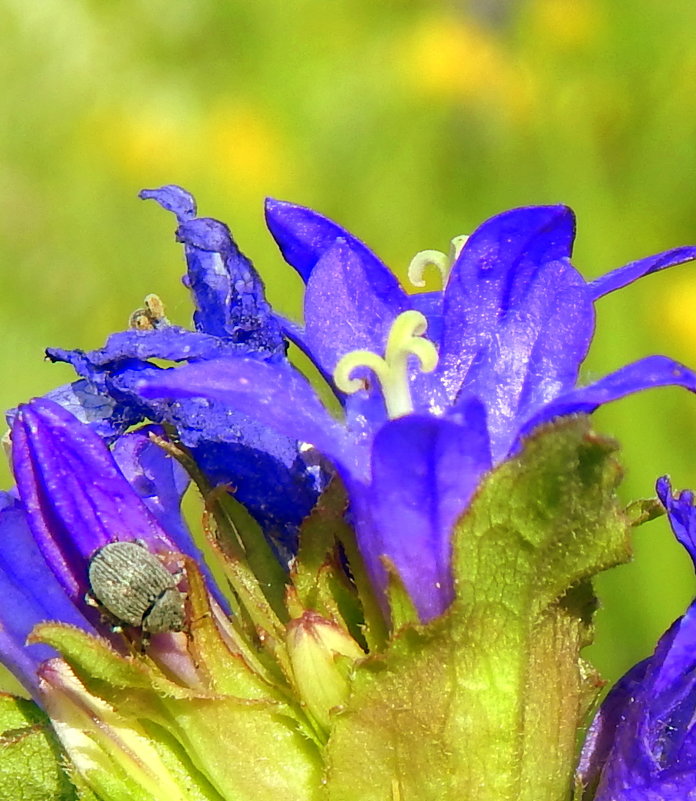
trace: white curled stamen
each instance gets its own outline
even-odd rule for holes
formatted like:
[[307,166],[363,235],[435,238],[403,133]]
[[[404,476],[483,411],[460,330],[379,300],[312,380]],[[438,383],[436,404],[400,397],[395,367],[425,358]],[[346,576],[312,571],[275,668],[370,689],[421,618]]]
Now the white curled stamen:
[[436,267],[442,275],[442,287],[446,286],[452,267],[468,238],[465,234],[452,238],[448,254],[435,250],[425,250],[416,254],[411,261],[408,268],[408,277],[411,284],[417,287],[425,287],[424,272],[429,267]]

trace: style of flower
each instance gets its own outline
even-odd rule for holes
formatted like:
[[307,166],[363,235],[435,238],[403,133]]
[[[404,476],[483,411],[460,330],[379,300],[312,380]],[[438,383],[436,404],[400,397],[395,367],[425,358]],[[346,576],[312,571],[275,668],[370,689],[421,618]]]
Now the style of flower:
[[375,585],[385,587],[390,563],[406,586],[423,620],[434,618],[449,606],[454,590],[450,567],[452,529],[486,472],[519,449],[522,437],[538,426],[562,415],[591,412],[598,406],[646,388],[673,384],[696,390],[696,373],[665,356],[650,356],[626,366],[587,386],[577,386],[579,367],[588,350],[594,327],[593,301],[648,274],[696,257],[696,247],[682,247],[630,263],[588,284],[569,261],[575,230],[573,213],[564,206],[528,207],[504,212],[483,223],[468,239],[455,241],[451,258],[429,252],[414,259],[411,273],[417,284],[426,262],[442,267],[445,282],[442,292],[407,295],[395,277],[365,245],[335,223],[307,208],[270,200],[266,209],[268,225],[284,256],[305,281],[304,328],[284,320],[283,331],[310,357],[344,408],[344,421],[335,420],[304,377],[284,361],[258,360],[238,353],[137,377],[131,387],[141,398],[175,401],[198,397],[254,419],[294,441],[310,443],[334,463],[347,488],[361,552]]
[[[589,729],[580,764],[579,779],[587,788],[588,798],[600,801],[684,801],[696,794],[696,726],[694,722],[694,710],[696,706],[696,600],[661,638],[653,655],[634,666],[608,694]],[[686,490],[673,495],[667,476],[657,481],[657,493],[666,510],[674,534],[696,565],[696,510],[693,492]]]
[[133,382],[159,369],[151,360],[196,362],[227,355],[242,356],[272,363],[285,363],[287,345],[279,323],[265,299],[263,284],[250,261],[239,251],[225,224],[208,218],[197,218],[195,199],[176,185],[141,191],[141,198],[153,199],[177,217],[176,238],[184,245],[188,270],[182,282],[190,289],[195,305],[194,332],[169,323],[158,298],[149,295],[145,307],[132,314],[133,329],[111,335],[104,348],[89,352],[49,348],[46,353],[53,360],[71,363],[82,379],[49,395],[111,441],[130,426],[148,420],[173,426],[212,485],[228,485],[238,499],[256,519],[284,562],[296,551],[298,526],[313,507],[324,484],[323,472],[312,454],[292,440],[264,426],[254,418],[206,400],[192,399],[172,403],[145,399],[133,392]]

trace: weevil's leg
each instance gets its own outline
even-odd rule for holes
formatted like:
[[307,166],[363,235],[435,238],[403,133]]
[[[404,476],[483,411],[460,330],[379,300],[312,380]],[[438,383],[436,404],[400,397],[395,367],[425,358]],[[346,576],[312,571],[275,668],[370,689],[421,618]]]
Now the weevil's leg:
[[104,625],[108,625],[110,629],[113,633],[123,633],[124,629],[120,621],[111,613],[92,595],[89,593],[84,594],[84,601],[86,605],[99,610],[100,616],[100,623]]

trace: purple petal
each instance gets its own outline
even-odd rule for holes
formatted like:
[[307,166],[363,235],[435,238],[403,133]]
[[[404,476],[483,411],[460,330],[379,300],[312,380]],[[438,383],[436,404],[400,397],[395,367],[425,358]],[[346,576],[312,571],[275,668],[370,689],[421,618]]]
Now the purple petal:
[[[414,369],[410,374],[411,392],[413,401],[416,412],[426,412],[433,413],[434,409],[445,409],[452,404],[445,386],[442,382],[438,372],[426,373]],[[443,313],[443,292],[429,292],[415,294],[409,296],[412,308],[420,312],[426,317],[427,325],[424,337],[433,343],[438,347],[442,339],[444,322]]]
[[[645,695],[644,702],[647,711],[646,722],[650,730],[653,749],[660,749],[655,755],[658,761],[666,763],[690,740],[696,701],[696,607],[692,606],[683,617],[675,622],[667,634],[663,636],[651,660],[644,685],[650,685],[649,696]],[[666,726],[669,736],[666,740],[660,729],[665,726],[667,717],[671,725]],[[691,755],[692,767],[696,769],[696,750]],[[685,709],[689,710],[684,716]]]
[[179,222],[192,219],[196,216],[197,209],[195,200],[192,195],[181,187],[176,185],[166,185],[156,189],[144,189],[140,191],[139,196],[142,199],[153,199],[161,206],[165,209],[174,213]]
[[44,557],[72,600],[81,600],[87,589],[86,565],[95,550],[109,542],[121,539],[142,539],[156,549],[171,549],[173,544],[120,472],[112,456],[98,435],[55,403],[40,398],[19,408],[12,432],[13,469],[30,528]]
[[653,355],[632,363],[606,376],[593,384],[564,393],[537,411],[525,422],[520,431],[520,438],[538,425],[558,417],[578,413],[590,413],[603,404],[619,399],[627,395],[646,389],[664,386],[681,386],[693,392],[696,391],[696,374],[680,363],[661,355]]
[[385,554],[396,567],[423,620],[428,621],[445,610],[453,598],[451,555],[453,526],[464,510],[483,475],[491,466],[484,409],[478,400],[471,400],[461,416],[461,425],[441,418],[412,415],[391,421],[382,428],[375,438],[373,448],[372,480],[364,506],[359,501],[358,509],[369,508],[369,517],[358,521],[359,544],[369,570],[378,586],[383,586],[386,577],[379,558]]
[[41,661],[56,655],[53,648],[40,644],[25,647],[26,638],[36,624],[44,620],[61,621],[94,632],[93,628],[68,598],[43,558],[33,538],[20,502],[10,494],[2,492],[0,496],[0,594],[2,601],[0,608],[0,659],[33,695],[37,696],[36,668]]
[[358,256],[364,264],[368,272],[374,272],[382,284],[381,289],[382,294],[393,291],[398,284],[374,253],[362,242],[337,223],[308,208],[268,198],[265,205],[266,222],[269,229],[277,243],[285,260],[299,273],[306,284],[314,267],[321,257],[339,240],[345,242]]
[[[79,351],[53,353],[54,357],[65,358],[105,396],[117,399],[119,409],[128,410],[127,421],[131,425],[147,419],[175,426],[184,445],[190,448],[199,465],[213,485],[230,484],[235,487],[235,495],[256,519],[283,560],[296,549],[299,526],[315,504],[325,478],[322,468],[311,461],[311,454],[299,450],[296,441],[284,437],[251,417],[229,409],[223,403],[194,398],[176,401],[143,399],[135,387],[141,379],[162,370],[148,362],[128,358],[128,350],[115,349],[109,352],[116,360],[95,365],[89,360],[102,361],[102,352],[83,353]],[[113,419],[115,427],[121,419]],[[117,433],[126,429],[125,424]]]
[[[679,619],[661,639],[652,657],[632,670],[619,686],[619,699],[606,699],[611,704],[616,703],[617,709],[609,711],[608,720],[614,727],[612,744],[601,767],[601,775],[594,801],[632,801],[636,799],[656,799],[672,801],[688,798],[696,785],[696,733],[693,723],[696,704],[696,604],[692,604],[683,617]],[[594,759],[594,766],[599,765],[599,759]]]
[[81,366],[81,360],[85,360],[93,367],[103,367],[120,360],[133,359],[146,360],[152,358],[174,361],[181,361],[218,358],[227,354],[246,355],[250,350],[244,345],[231,342],[208,334],[190,331],[174,326],[154,330],[127,330],[110,335],[104,347],[93,351],[69,350],[50,348],[45,351],[51,360],[71,363],[81,374],[87,371]]
[[201,557],[198,551],[193,549],[190,535],[181,515],[180,505],[183,495],[190,483],[190,479],[182,466],[149,438],[149,432],[164,436],[163,430],[158,426],[148,426],[119,437],[113,447],[112,454],[119,469],[130,485],[157,520],[160,525],[181,550],[197,559]]
[[418,293],[409,296],[410,304],[411,308],[421,312],[426,318],[427,322],[426,337],[435,343],[440,343],[442,336],[444,320],[443,317],[443,309],[444,295],[442,291]]
[[517,296],[516,303],[498,324],[494,337],[484,346],[469,371],[464,383],[466,391],[487,401],[489,428],[494,461],[504,458],[514,441],[521,423],[535,410],[575,385],[580,364],[586,355],[594,328],[594,310],[583,279],[567,261],[556,261],[543,264],[534,275],[529,276],[525,294]]
[[38,620],[49,619],[58,620],[92,631],[92,627],[69,599],[51,571],[38,548],[29,528],[24,510],[19,500],[10,493],[0,491],[0,570],[6,583],[11,582],[25,594],[39,615],[27,628],[22,619],[22,610],[6,603],[4,594],[2,609],[12,613],[3,616],[2,622],[6,629],[18,627],[25,630],[24,638]]
[[158,372],[139,380],[136,389],[145,398],[201,398],[222,403],[229,409],[238,411],[259,421],[293,440],[312,444],[327,456],[349,471],[365,472],[365,452],[349,441],[342,426],[331,417],[308,382],[300,373],[284,365],[266,363],[246,358],[216,360]]
[[136,399],[146,410],[149,418],[174,425],[183,444],[190,449],[194,458],[213,486],[233,485],[235,496],[258,522],[276,550],[281,561],[288,559],[296,550],[300,524],[314,506],[324,485],[325,474],[310,451],[299,447],[296,440],[283,436],[257,419],[233,409],[221,401],[198,397],[182,398],[175,401],[140,399],[137,386],[145,378],[162,374],[162,370],[151,368],[144,370],[126,371],[113,376],[111,383],[115,392]]
[[668,513],[670,524],[677,539],[688,552],[696,569],[696,509],[694,505],[694,493],[689,490],[684,490],[673,496],[669,478],[665,476],[657,480],[656,489],[659,498]]
[[[295,345],[311,360],[313,356],[307,341],[305,329],[300,325],[276,313],[276,318],[283,334],[291,343]],[[320,364],[314,364],[317,370],[328,386],[335,394],[339,402],[343,402],[344,396],[336,390],[333,384],[333,378],[331,373],[324,370]]]
[[143,190],[139,195],[144,198],[153,198],[164,208],[174,213],[179,223],[176,233],[177,238],[185,247],[188,271],[183,283],[191,290],[196,307],[194,318],[195,327],[199,331],[246,345],[250,350],[284,355],[285,347],[279,328],[265,297],[263,283],[249,259],[240,252],[227,226],[218,220],[207,218],[195,218],[196,206],[193,197],[179,186],[169,185],[156,190]]
[[[60,405],[83,423],[87,424],[105,441],[110,442],[130,426],[140,421],[139,417],[128,404],[120,403],[97,389],[91,381],[80,379],[70,384],[63,385],[47,393],[44,397]],[[11,409],[6,414],[8,425],[12,427],[17,409]]]
[[454,265],[445,290],[443,303],[444,325],[438,372],[447,387],[450,398],[455,397],[473,360],[483,351],[492,347],[499,327],[510,311],[520,308],[537,272],[550,262],[569,259],[571,253],[575,229],[573,212],[564,205],[513,209],[496,216],[483,223],[468,239]]
[[596,279],[588,284],[589,289],[594,300],[632,283],[642,277],[682,263],[696,259],[696,247],[683,246],[632,262],[622,267],[616,269]]
[[[299,273],[307,284],[305,299],[305,329],[291,332],[290,336],[312,360],[331,386],[334,369],[339,359],[351,350],[366,349],[382,355],[390,328],[396,316],[410,307],[410,301],[395,277],[365,245],[336,223],[309,209],[268,198],[266,205],[267,223],[285,258]],[[345,404],[351,425],[360,419],[371,420],[370,428],[384,420],[384,408],[379,389],[375,384],[367,397],[339,398]],[[370,410],[379,410],[380,420],[373,420],[365,408],[366,403]]]
[[599,780],[603,767],[610,755],[615,739],[617,730],[626,717],[626,711],[641,686],[650,663],[648,659],[636,665],[620,679],[607,695],[588,730],[582,750],[577,772],[578,777],[584,785],[594,787]]
[[[594,801],[614,801],[640,799],[674,800],[691,797],[696,783],[696,601],[660,640],[653,655],[633,668],[606,697],[590,729],[581,757],[579,775],[584,784],[598,785]],[[665,506],[675,535],[693,558],[694,550],[693,528],[696,515],[693,504],[693,493],[685,491],[673,495],[669,480],[664,477],[657,481],[658,495]]]
[[[347,428],[357,439],[365,436],[370,437],[377,428],[386,421],[387,417],[383,394],[379,385],[373,381],[368,383],[369,389],[359,391],[351,395],[347,395],[338,390],[334,385],[332,373],[315,360],[314,365],[345,411]],[[419,373],[412,377],[412,387],[414,402],[427,409],[434,397],[443,394],[438,392],[439,385],[433,387],[432,383],[424,380],[425,374]],[[279,318],[284,334],[312,360],[320,358],[310,345],[305,330],[289,321]],[[323,350],[322,342],[317,350]],[[447,404],[443,396],[443,404]],[[330,363],[334,363],[331,356]]]
[[305,296],[305,340],[312,358],[326,374],[332,374],[339,359],[353,350],[364,349],[383,355],[391,326],[397,315],[409,308],[408,298],[384,266],[375,267],[347,242],[339,240],[326,251],[316,264],[307,284]]
[[176,232],[177,239],[185,245],[188,273],[184,282],[191,289],[197,309],[194,315],[194,323],[197,330],[242,344],[252,351],[284,356],[285,344],[272,311],[265,298],[263,283],[251,262],[239,250],[227,226],[209,217],[182,222]]

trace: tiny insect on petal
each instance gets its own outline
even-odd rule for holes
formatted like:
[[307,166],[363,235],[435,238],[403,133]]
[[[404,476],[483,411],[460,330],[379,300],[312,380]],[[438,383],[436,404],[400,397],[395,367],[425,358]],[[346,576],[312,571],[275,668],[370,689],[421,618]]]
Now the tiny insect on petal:
[[178,577],[169,572],[158,558],[139,542],[113,542],[97,550],[92,557],[89,567],[89,581],[94,598],[114,617],[126,624],[139,627],[149,633],[183,630],[185,622],[184,596],[177,588]]

